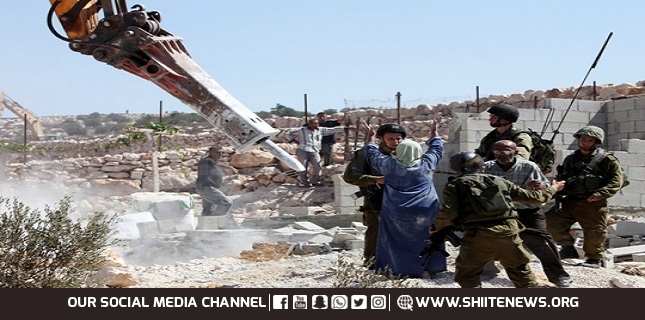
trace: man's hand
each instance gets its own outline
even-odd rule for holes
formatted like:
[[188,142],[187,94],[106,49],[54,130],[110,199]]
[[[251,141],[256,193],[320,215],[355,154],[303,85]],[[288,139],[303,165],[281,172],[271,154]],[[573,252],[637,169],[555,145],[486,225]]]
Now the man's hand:
[[551,187],[554,187],[557,193],[558,192],[563,190],[565,185],[565,181],[564,180],[560,181],[558,181],[554,179],[551,184]]
[[435,118],[431,125],[430,132],[431,136],[437,136],[437,129],[440,125],[443,119],[444,118],[440,115],[442,114],[437,114]]
[[364,119],[362,122],[361,120],[361,125],[365,127],[367,131],[366,134],[366,142],[374,142],[374,137],[375,133],[374,128],[372,128]]
[[542,181],[537,179],[535,180],[531,180],[526,183],[526,187],[531,189],[540,190],[546,188],[546,187],[542,182]]

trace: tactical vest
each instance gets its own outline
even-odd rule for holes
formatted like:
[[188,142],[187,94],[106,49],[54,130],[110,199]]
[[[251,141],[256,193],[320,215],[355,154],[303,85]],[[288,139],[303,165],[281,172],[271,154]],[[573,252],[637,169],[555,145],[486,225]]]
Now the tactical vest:
[[591,154],[584,157],[580,157],[572,155],[564,161],[562,177],[566,180],[565,188],[561,193],[565,195],[576,194],[590,194],[605,186],[608,179],[598,165],[593,166],[589,172],[585,173],[584,170],[598,152],[596,151]]
[[464,206],[460,212],[460,222],[465,225],[487,221],[499,220],[517,217],[517,212],[515,208],[505,179],[501,177],[489,174],[478,173],[463,175],[454,180],[460,190],[460,194],[464,194]]

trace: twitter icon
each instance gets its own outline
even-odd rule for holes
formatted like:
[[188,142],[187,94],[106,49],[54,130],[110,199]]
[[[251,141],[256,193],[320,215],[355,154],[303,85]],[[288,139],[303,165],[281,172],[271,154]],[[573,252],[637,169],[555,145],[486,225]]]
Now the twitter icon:
[[367,296],[365,295],[352,295],[351,298],[351,309],[367,309]]

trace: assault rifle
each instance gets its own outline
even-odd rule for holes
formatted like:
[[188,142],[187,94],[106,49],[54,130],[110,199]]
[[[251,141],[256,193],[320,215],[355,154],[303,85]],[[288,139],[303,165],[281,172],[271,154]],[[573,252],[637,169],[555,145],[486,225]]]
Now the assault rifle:
[[430,257],[434,252],[438,252],[447,258],[450,254],[442,247],[445,241],[449,241],[453,247],[457,247],[460,245],[461,239],[454,231],[454,227],[446,227],[430,235],[424,242],[428,244],[428,246],[424,247],[419,254],[419,257],[425,257],[422,264],[422,268],[426,266]]
[[[555,212],[558,213],[562,211],[562,203],[565,197],[567,196],[562,193],[563,192],[558,192],[555,196]],[[558,165],[557,167],[556,165],[556,175],[555,177],[556,181],[560,181],[564,180],[563,166],[562,165]]]

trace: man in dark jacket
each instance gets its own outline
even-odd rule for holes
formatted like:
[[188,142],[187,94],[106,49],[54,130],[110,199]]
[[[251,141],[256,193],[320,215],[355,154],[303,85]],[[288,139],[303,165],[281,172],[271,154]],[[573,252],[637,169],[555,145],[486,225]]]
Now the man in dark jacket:
[[[323,166],[327,166],[333,164],[333,146],[336,142],[335,134],[323,136],[321,140],[321,146],[320,155],[323,161]],[[328,128],[339,126],[340,122],[337,120],[332,119],[328,120],[326,118],[326,114],[323,112],[318,112],[317,116],[320,127],[330,127]]]
[[224,174],[222,168],[230,169],[236,174],[238,170],[230,166],[218,163],[222,155],[222,150],[221,146],[214,146],[209,148],[207,156],[201,159],[198,165],[198,174],[196,182],[196,191],[202,198],[203,207],[202,216],[223,216],[227,214],[233,203],[231,199],[224,194],[220,189],[221,188]]

